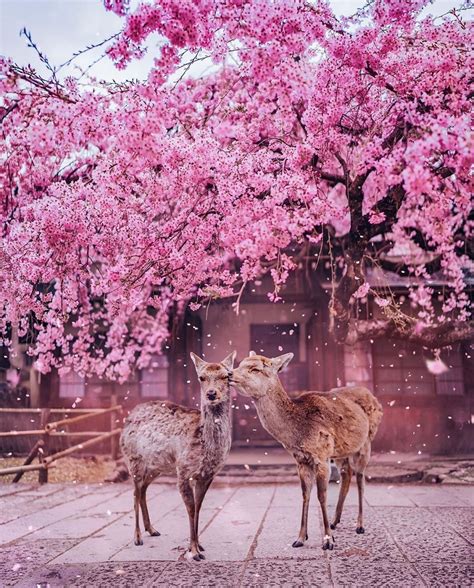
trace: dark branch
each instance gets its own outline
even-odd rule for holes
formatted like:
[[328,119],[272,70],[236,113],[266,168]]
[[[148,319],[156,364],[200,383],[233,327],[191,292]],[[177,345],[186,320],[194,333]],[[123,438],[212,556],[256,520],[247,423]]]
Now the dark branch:
[[418,344],[430,349],[437,349],[448,346],[461,341],[472,339],[474,336],[474,321],[468,322],[457,321],[455,322],[448,321],[439,325],[419,328],[416,319],[411,319],[409,323],[399,324],[388,319],[374,321],[352,320],[345,343],[351,345],[364,340],[374,340],[378,338],[387,337],[407,341]]

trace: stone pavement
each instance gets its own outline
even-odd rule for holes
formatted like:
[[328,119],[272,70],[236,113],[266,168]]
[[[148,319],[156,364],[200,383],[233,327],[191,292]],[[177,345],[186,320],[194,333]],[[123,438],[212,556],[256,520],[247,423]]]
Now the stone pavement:
[[[382,483],[398,483],[415,482],[461,484],[465,483],[474,484],[474,458],[472,454],[466,455],[440,456],[417,453],[403,453],[393,451],[389,453],[373,453],[366,472],[368,481]],[[285,482],[298,481],[294,459],[285,449],[273,447],[254,447],[250,448],[233,448],[221,474],[227,481],[235,481],[239,476],[269,482]],[[333,480],[339,480],[337,468],[333,466]]]
[[[201,521],[201,542],[206,549],[206,562],[188,562],[182,558],[187,545],[188,527],[185,509],[174,485],[154,483],[149,490],[149,505],[154,525],[162,533],[160,537],[145,536],[143,547],[133,545],[132,486],[128,483],[117,485],[47,485],[40,487],[19,484],[0,486],[0,585],[25,587],[86,586],[96,587],[189,586],[395,586],[474,586],[473,549],[474,535],[473,514],[474,492],[471,486],[386,485],[368,484],[366,490],[366,534],[355,534],[356,506],[356,489],[352,487],[348,497],[342,523],[335,532],[336,544],[333,552],[323,552],[320,516],[315,491],[311,500],[309,540],[303,548],[293,549],[290,544],[296,538],[300,519],[300,490],[298,484],[260,485],[225,485],[221,483],[211,487],[203,506]],[[338,489],[338,484],[331,484],[329,495],[330,513],[334,510]]]
[[[388,453],[373,453],[366,472],[367,478],[370,482],[393,484],[413,482],[459,484],[474,484],[474,454],[443,456],[414,453],[402,453],[393,451]],[[294,459],[287,451],[279,447],[233,447],[223,469],[217,478],[224,483],[232,484],[245,483],[299,483]],[[128,470],[122,459],[118,464],[116,469],[106,481],[120,482],[128,478]],[[339,480],[339,473],[333,463],[331,481]]]

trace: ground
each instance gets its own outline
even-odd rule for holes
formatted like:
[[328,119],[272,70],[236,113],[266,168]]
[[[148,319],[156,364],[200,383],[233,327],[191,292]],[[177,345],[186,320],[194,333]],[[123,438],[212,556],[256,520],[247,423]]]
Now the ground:
[[[474,493],[469,485],[398,485],[368,484],[366,492],[366,534],[355,534],[356,489],[351,487],[342,523],[335,532],[336,544],[334,551],[325,553],[321,548],[322,534],[316,495],[312,497],[309,540],[303,548],[293,549],[290,544],[296,538],[300,519],[300,490],[298,484],[226,484],[221,481],[211,488],[203,505],[201,541],[205,548],[206,562],[190,562],[183,559],[188,533],[187,517],[175,485],[154,483],[149,489],[150,509],[155,527],[162,533],[160,537],[144,536],[144,546],[138,547],[133,544],[132,488],[130,484],[50,484],[40,487],[27,484],[0,486],[0,577],[2,586],[89,586],[93,587],[150,586],[299,586],[474,586],[474,570],[471,564],[474,538],[472,519]],[[338,489],[338,484],[331,484],[329,495],[330,513],[334,510]]]
[[[98,456],[96,457],[65,457],[59,460],[55,463],[55,467],[49,469],[48,476],[49,482],[54,483],[66,482],[79,483],[87,483],[102,482],[111,475],[115,467],[115,462],[108,457]],[[26,457],[0,457],[0,468],[5,468],[23,464]],[[22,482],[30,483],[34,483],[38,481],[38,471],[31,471],[23,473]],[[0,483],[9,484],[15,475],[8,475],[6,476],[0,476]],[[34,463],[38,463],[36,459]]]
[[[391,483],[413,482],[474,484],[474,455],[439,456],[421,455],[417,453],[407,453],[392,452],[373,454],[367,471],[367,477],[370,482]],[[293,457],[286,451],[276,447],[263,447],[237,448],[233,447],[224,468],[220,475],[221,480],[229,483],[250,482],[278,483],[285,482],[298,482],[297,473]],[[86,483],[102,482],[107,479],[121,481],[120,467],[116,471],[115,462],[107,456],[98,455],[87,457],[67,457],[54,462],[55,467],[49,470],[49,481],[55,483],[63,482]],[[5,457],[0,457],[0,468],[23,464],[24,457]],[[22,481],[33,483],[38,480],[38,471],[24,473]],[[0,476],[0,484],[4,483],[9,484],[14,476]],[[333,468],[333,479],[337,479],[337,470]]]

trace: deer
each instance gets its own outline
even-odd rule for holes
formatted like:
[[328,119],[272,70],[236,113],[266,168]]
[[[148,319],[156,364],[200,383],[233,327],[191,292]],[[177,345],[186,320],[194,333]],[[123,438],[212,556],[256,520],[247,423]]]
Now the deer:
[[139,514],[141,509],[144,527],[151,536],[161,535],[151,524],[146,498],[147,489],[151,482],[161,475],[176,474],[178,488],[188,513],[190,532],[190,544],[185,558],[197,561],[204,559],[203,549],[199,542],[199,514],[205,496],[215,476],[224,464],[231,446],[231,397],[229,381],[236,355],[235,351],[219,363],[208,363],[193,353],[190,354],[200,382],[200,410],[184,407],[168,401],[152,401],[137,405],[127,418],[121,436],[121,448],[134,484],[134,502],[135,520],[134,543],[138,546],[143,544],[140,528]]
[[[295,459],[300,480],[303,499],[300,530],[297,538],[291,545],[295,548],[302,547],[308,538],[308,511],[311,492],[315,480],[324,528],[323,550],[332,550],[335,542],[332,532],[340,522],[345,500],[349,489],[352,473],[356,473],[358,492],[358,512],[356,533],[361,534],[365,532],[363,521],[363,504],[365,477],[364,473],[370,458],[372,441],[376,433],[383,413],[381,405],[372,393],[365,387],[345,387],[333,389],[326,393],[306,391],[291,399],[282,386],[278,375],[292,360],[293,354],[289,353],[273,358],[267,358],[252,351],[232,372],[231,383],[239,393],[252,399],[262,425]],[[329,479],[329,461],[332,457],[341,473],[341,485],[334,520],[330,525],[327,513],[327,491]]]

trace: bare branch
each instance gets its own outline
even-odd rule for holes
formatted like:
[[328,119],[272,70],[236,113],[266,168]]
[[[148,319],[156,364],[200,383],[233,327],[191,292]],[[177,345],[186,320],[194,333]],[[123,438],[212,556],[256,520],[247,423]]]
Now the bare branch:
[[408,324],[397,324],[389,319],[367,321],[361,320],[351,320],[349,331],[345,343],[351,345],[363,340],[373,340],[384,337],[406,341],[418,344],[430,349],[437,349],[448,346],[461,341],[468,340],[474,337],[474,321],[466,322],[458,321],[454,322],[448,321],[439,325],[420,327],[417,321],[413,318]]

